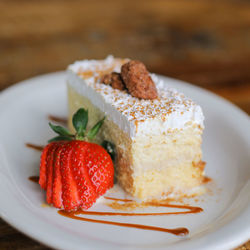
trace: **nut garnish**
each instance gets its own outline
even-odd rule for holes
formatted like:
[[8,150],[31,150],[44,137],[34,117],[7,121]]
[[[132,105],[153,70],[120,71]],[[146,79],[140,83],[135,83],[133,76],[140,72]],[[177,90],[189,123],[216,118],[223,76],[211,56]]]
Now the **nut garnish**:
[[123,64],[121,68],[121,76],[128,90],[128,91],[132,96],[143,99],[156,99],[158,95],[157,92],[156,86],[148,72],[145,65],[142,62],[138,61],[132,60],[127,63]]
[[125,88],[125,86],[123,82],[120,74],[115,72],[113,72],[109,74],[106,74],[101,78],[101,82],[107,85],[109,85],[113,88],[115,89],[124,90]]

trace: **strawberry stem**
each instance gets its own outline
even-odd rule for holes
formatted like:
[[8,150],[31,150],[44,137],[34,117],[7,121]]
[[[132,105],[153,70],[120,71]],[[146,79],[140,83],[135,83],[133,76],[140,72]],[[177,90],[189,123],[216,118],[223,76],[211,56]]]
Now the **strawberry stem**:
[[99,131],[104,122],[105,118],[105,117],[99,121],[88,131],[87,135],[85,135],[86,130],[88,122],[88,110],[83,109],[85,108],[80,108],[73,116],[72,120],[73,126],[74,127],[76,131],[75,135],[71,134],[66,128],[49,123],[49,125],[53,131],[57,133],[59,135],[49,140],[48,142],[57,141],[67,140],[70,141],[74,139],[77,140],[82,140],[84,141],[93,140]]
[[73,115],[72,122],[74,127],[76,131],[76,134],[80,137],[84,137],[86,129],[88,122],[88,110],[86,110],[82,108],[81,108]]
[[80,140],[84,141],[85,139],[85,137],[83,136],[81,136],[77,134],[75,136],[75,140]]
[[105,118],[104,116],[104,118],[96,123],[90,130],[87,134],[87,138],[91,140],[93,140],[96,135],[99,131],[104,122]]

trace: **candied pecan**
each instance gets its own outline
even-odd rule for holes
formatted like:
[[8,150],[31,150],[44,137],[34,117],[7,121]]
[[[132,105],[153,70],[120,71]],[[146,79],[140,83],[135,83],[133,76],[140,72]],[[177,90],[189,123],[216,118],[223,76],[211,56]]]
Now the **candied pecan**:
[[112,80],[111,77],[112,76],[111,73],[110,74],[106,74],[101,77],[100,82],[106,84],[107,85],[111,85]]
[[110,86],[114,88],[115,89],[124,90],[125,88],[125,86],[123,82],[120,74],[115,72],[112,72],[112,73],[104,75],[101,79],[101,82],[107,85],[112,85]]
[[133,60],[126,63],[121,67],[121,75],[126,87],[127,87],[129,93],[133,96],[138,98],[147,99],[153,99],[157,98],[157,90],[153,81],[147,70],[145,65],[142,62]]

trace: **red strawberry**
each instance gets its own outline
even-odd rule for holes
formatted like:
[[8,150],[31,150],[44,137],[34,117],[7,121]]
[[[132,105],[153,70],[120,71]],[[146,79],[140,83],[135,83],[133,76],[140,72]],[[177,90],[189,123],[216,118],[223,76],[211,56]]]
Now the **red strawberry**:
[[87,153],[85,159],[85,163],[88,168],[90,177],[93,184],[95,188],[96,193],[100,196],[104,194],[105,193],[107,189],[111,188],[113,185],[113,179],[114,173],[112,160],[110,160],[110,156],[109,156],[104,148],[96,144],[90,143],[89,142],[87,149]]
[[79,207],[80,201],[78,195],[78,193],[77,184],[75,183],[73,175],[71,173],[72,166],[71,163],[73,149],[72,146],[72,142],[68,142],[63,146],[63,150],[61,154],[60,167],[61,171],[62,183],[62,195],[63,205],[65,210],[73,210]]
[[[69,131],[61,127],[50,124],[51,128],[60,135],[52,140],[58,142],[52,142],[45,147],[42,153],[40,167],[40,176],[39,183],[43,189],[47,190],[47,202],[58,208],[62,208],[68,211],[75,210],[79,208],[87,209],[92,206],[98,197],[104,194],[107,190],[113,186],[114,169],[111,157],[104,148],[97,144],[84,141],[84,139],[92,140],[97,133],[103,123],[104,119],[99,122],[89,131],[85,138],[85,132],[88,119],[88,112],[81,108],[73,117],[73,124],[77,132],[76,136],[71,135]],[[74,136],[77,140],[71,140]],[[70,140],[67,142],[61,140]]]
[[47,163],[47,158],[48,152],[49,152],[51,148],[55,143],[51,143],[47,145],[43,150],[40,161],[40,174],[39,183],[41,187],[41,188],[46,189],[46,173],[47,167],[46,169]]
[[52,201],[53,205],[57,208],[59,208],[63,207],[62,200],[62,185],[61,174],[60,165],[61,155],[63,148],[64,143],[62,142],[55,152],[56,158],[54,164],[53,182],[52,193]]
[[48,152],[46,161],[47,161],[46,181],[46,187],[47,195],[46,193],[47,201],[50,204],[52,201],[52,192],[53,182],[54,166],[56,155],[55,153],[59,145],[59,143],[54,143]]
[[97,193],[96,195],[95,189],[90,179],[89,172],[88,174],[88,169],[86,168],[84,160],[86,156],[87,148],[89,143],[82,141],[77,140],[72,142],[73,146],[72,160],[72,172],[74,176],[75,182],[77,183],[78,189],[78,194],[81,201],[81,206],[85,209],[87,209],[93,205],[97,198]]

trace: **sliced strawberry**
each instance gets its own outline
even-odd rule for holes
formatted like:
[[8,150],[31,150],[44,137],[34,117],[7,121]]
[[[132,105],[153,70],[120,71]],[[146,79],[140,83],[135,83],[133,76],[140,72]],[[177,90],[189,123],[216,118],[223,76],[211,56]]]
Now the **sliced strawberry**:
[[55,154],[58,147],[60,147],[60,143],[54,143],[54,144],[48,152],[46,162],[47,160],[47,165],[46,184],[46,188],[47,194],[46,192],[47,203],[50,204],[52,203],[52,192],[53,182],[54,166],[56,155],[57,154]]
[[88,170],[84,164],[84,161],[86,153],[87,148],[89,143],[81,141],[74,141],[72,146],[73,148],[72,156],[71,160],[72,164],[71,173],[73,174],[75,182],[77,186],[78,190],[78,195],[80,199],[80,205],[83,209],[87,209],[93,205],[97,198],[97,193],[96,195],[95,189],[90,179],[89,175]]
[[[107,190],[113,186],[113,180],[114,172],[112,160],[108,153],[100,146],[96,144],[83,141],[86,138],[92,141],[104,122],[105,117],[95,124],[88,132],[86,131],[88,119],[88,111],[81,108],[74,115],[72,120],[74,128],[76,129],[76,135],[72,134],[65,128],[49,123],[50,127],[59,135],[49,141],[57,141],[46,145],[41,156],[40,171],[40,177],[39,182],[42,188],[46,190],[47,202],[55,206],[55,207],[64,209],[68,211],[75,210],[79,208],[89,209],[99,196],[104,194]],[[77,138],[77,140],[72,139]]]
[[51,143],[47,145],[43,150],[41,155],[40,164],[40,172],[39,183],[41,187],[41,188],[46,190],[46,185],[47,181],[46,180],[47,164],[47,158],[48,152],[49,152],[51,148],[55,143]]
[[62,201],[62,183],[61,178],[60,163],[61,153],[63,149],[63,145],[64,143],[63,141],[57,149],[56,148],[55,154],[56,160],[55,158],[54,167],[53,181],[52,192],[52,201],[53,205],[57,208],[61,208],[63,206]]
[[113,186],[113,182],[114,172],[113,164],[110,156],[105,150],[104,148],[99,145],[91,143],[89,143],[87,152],[85,158],[85,163],[88,169],[91,180],[95,188],[96,193],[100,196],[104,194],[107,190]]
[[63,205],[65,210],[74,210],[78,208],[80,203],[80,201],[78,197],[77,186],[71,173],[71,159],[73,150],[72,146],[72,142],[66,142],[68,143],[64,144],[60,159],[60,165],[62,186],[62,197]]
[[114,173],[113,164],[111,158],[104,148],[96,144],[77,140],[73,141],[67,142],[55,142],[48,145],[42,156],[43,160],[42,168],[44,168],[43,164],[45,164],[45,170],[41,170],[42,174],[46,173],[46,176],[40,179],[42,180],[45,178],[46,182],[45,189],[47,192],[47,202],[58,208],[63,208],[68,211],[75,210],[79,208],[87,209],[92,206],[98,197],[104,194],[107,190],[113,186],[113,179]]

